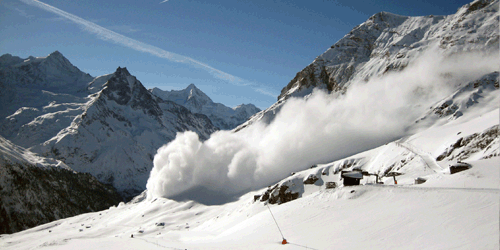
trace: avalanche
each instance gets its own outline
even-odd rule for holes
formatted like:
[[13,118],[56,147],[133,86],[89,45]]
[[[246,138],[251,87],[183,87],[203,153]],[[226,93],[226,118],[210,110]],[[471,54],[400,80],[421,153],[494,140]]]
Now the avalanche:
[[[480,82],[490,78],[484,76],[499,68],[497,55],[491,56],[465,53],[454,57],[441,55],[439,51],[431,50],[402,71],[378,77],[372,77],[371,81],[353,82],[346,93],[342,95],[316,90],[306,98],[289,98],[269,125],[260,121],[236,133],[228,131],[220,131],[211,135],[207,141],[201,142],[194,132],[178,133],[176,139],[158,150],[147,186],[149,198],[161,197],[172,198],[187,198],[206,203],[203,199],[210,193],[216,193],[218,197],[225,196],[227,200],[236,194],[269,185],[286,177],[289,173],[298,171],[314,164],[328,162],[372,148],[413,133],[433,124],[438,117],[427,114],[426,118],[421,116],[435,103],[452,94],[457,87],[465,86],[479,78]],[[475,88],[464,88],[462,96],[456,96],[457,102],[476,91],[483,91],[474,98],[493,98],[484,102],[489,103],[495,102],[498,91],[492,84],[479,85]],[[466,102],[460,112],[473,112],[473,105]],[[420,117],[419,123],[414,122]]]
[[[0,235],[0,249],[11,249],[305,249],[499,249],[500,142],[498,133],[500,116],[500,91],[498,77],[498,1],[477,0],[460,8],[456,14],[447,16],[405,17],[383,12],[375,15],[348,34],[297,75],[283,91],[276,104],[252,117],[249,121],[232,131],[216,132],[204,141],[194,132],[178,133],[176,139],[158,150],[147,186],[147,190],[128,203],[121,203],[104,211],[84,214],[56,221],[10,235]],[[358,186],[343,185],[342,171],[354,171],[363,177]],[[449,167],[457,164],[469,166],[466,170],[452,174]],[[214,195],[225,198],[213,204],[205,202]],[[289,244],[282,245],[283,236]]]

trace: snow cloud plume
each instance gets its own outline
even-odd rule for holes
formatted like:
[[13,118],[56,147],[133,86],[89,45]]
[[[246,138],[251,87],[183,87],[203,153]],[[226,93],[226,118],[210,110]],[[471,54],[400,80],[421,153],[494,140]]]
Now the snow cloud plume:
[[159,149],[154,159],[154,166],[147,184],[148,197],[174,197],[180,194],[194,190],[203,190],[227,196],[250,190],[264,187],[289,176],[290,172],[300,171],[314,164],[336,160],[386,143],[405,135],[407,128],[435,102],[449,94],[461,83],[466,83],[484,74],[497,70],[500,66],[495,53],[494,57],[467,55],[448,57],[438,57],[436,52],[426,54],[399,73],[390,73],[378,78],[373,78],[367,82],[361,81],[352,83],[345,95],[329,94],[321,90],[315,91],[307,98],[292,98],[287,101],[275,118],[270,124],[256,123],[236,133],[221,131],[214,133],[207,141],[201,142],[196,134],[192,132],[178,133],[176,139]]
[[254,86],[254,90],[257,92],[274,97],[276,97],[276,95],[265,92],[255,86],[256,84],[241,78],[222,71],[189,57],[166,51],[157,47],[144,43],[118,33],[105,28],[82,18],[37,0],[19,0],[27,4],[32,5],[57,15],[75,23],[80,26],[85,30],[96,35],[100,39],[124,46],[135,50],[141,52],[147,53],[157,57],[166,59],[173,62],[186,64],[206,71],[216,78],[228,82],[237,86]]

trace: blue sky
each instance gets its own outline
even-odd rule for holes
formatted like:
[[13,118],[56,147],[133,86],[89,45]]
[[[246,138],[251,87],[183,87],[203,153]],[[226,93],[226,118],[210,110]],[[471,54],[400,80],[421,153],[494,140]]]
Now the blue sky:
[[45,56],[57,49],[82,71],[97,76],[114,72],[118,66],[127,67],[147,88],[158,87],[165,90],[182,89],[192,82],[217,102],[233,107],[242,103],[252,103],[264,109],[273,103],[283,87],[302,69],[353,28],[375,13],[383,11],[412,16],[453,14],[461,6],[469,2],[461,0],[425,1],[357,0],[324,1],[320,0],[298,1],[269,0],[265,1],[215,0],[171,0],[160,3],[164,0],[108,0],[104,1],[92,0],[69,1],[47,0],[40,2],[29,0],[2,0],[0,4],[0,54],[8,53],[25,58],[29,56]]

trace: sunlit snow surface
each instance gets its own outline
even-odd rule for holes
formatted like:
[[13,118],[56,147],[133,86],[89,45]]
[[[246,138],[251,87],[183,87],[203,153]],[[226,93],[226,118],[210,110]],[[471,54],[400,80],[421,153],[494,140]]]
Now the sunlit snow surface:
[[[325,181],[333,180],[339,176],[333,174],[336,165],[358,159],[359,166],[375,171],[391,161],[392,157],[414,154],[413,160],[400,170],[406,174],[397,177],[399,185],[393,185],[392,178],[384,178],[385,185],[370,185],[373,180],[369,178],[361,181],[367,185],[327,189],[322,185],[305,185],[302,198],[280,205],[269,205],[289,245],[281,245],[281,236],[265,203],[254,201],[253,195],[262,193],[264,190],[247,193],[234,202],[222,205],[206,206],[191,201],[181,202],[161,198],[120,205],[105,211],[82,215],[57,221],[11,235],[1,235],[0,248],[7,249],[268,249],[389,249],[499,249],[499,172],[500,157],[468,161],[474,167],[451,176],[447,170],[449,162],[437,162],[440,171],[430,168],[426,153],[433,155],[442,150],[441,145],[447,145],[454,142],[458,136],[480,131],[499,123],[499,108],[481,115],[453,121],[448,124],[428,129],[414,135],[344,159],[299,172],[289,178],[302,178],[308,174],[327,172],[327,175],[318,175]],[[418,185],[412,184],[416,176],[425,177],[428,182]]]

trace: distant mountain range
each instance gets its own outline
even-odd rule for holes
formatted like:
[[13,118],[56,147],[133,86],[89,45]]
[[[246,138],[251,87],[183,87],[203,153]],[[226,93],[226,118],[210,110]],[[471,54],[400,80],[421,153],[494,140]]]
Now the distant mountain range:
[[[51,203],[55,212],[45,212],[44,216],[33,217],[40,223],[80,213],[107,208],[122,199],[129,199],[143,191],[151,169],[153,158],[157,149],[175,138],[177,132],[194,131],[204,140],[209,138],[210,134],[220,129],[232,129],[260,110],[251,104],[245,105],[232,109],[214,102],[193,84],[184,90],[168,92],[157,89],[148,91],[126,68],[118,68],[114,73],[97,77],[93,77],[74,66],[60,52],[56,51],[45,57],[31,57],[24,59],[5,53],[0,58],[0,147],[6,148],[0,154],[2,177],[2,190],[11,192],[2,192],[2,221],[10,226],[4,232],[11,232],[38,224],[32,221],[14,219],[35,212],[24,210],[14,211],[12,206],[33,206],[41,197],[20,202],[9,202],[9,195],[13,200],[22,201],[17,195],[35,195],[37,185],[47,186],[43,192],[55,199],[67,191],[68,185],[37,184],[44,181],[35,179],[27,181],[28,186],[19,186],[32,176],[41,174],[64,182],[70,181],[67,173],[76,173],[75,178],[90,179],[89,185],[72,186],[71,190],[88,194],[77,199],[70,199],[70,204],[66,202],[52,202],[42,203],[40,210]],[[103,200],[68,213],[61,207],[96,199]],[[36,163],[26,159],[27,155],[37,158]],[[21,152],[14,157],[9,152]],[[86,176],[79,173],[91,173]],[[116,188],[121,198],[112,187]]]
[[164,100],[172,101],[189,109],[193,113],[198,113],[203,114],[210,118],[213,124],[217,127],[224,130],[231,130],[244,122],[253,115],[261,110],[252,104],[243,104],[234,108],[230,108],[220,103],[215,103],[204,93],[193,84],[190,84],[186,89],[177,91],[176,90],[168,91],[164,91],[157,88],[150,89],[150,92],[154,95]]
[[[11,142],[44,156],[60,160],[67,164],[70,168],[79,172],[90,173],[104,183],[112,185],[127,199],[143,191],[152,166],[153,157],[159,147],[175,138],[177,132],[189,130],[197,132],[201,139],[206,139],[214,132],[220,129],[231,129],[243,122],[254,113],[261,111],[251,104],[232,109],[220,104],[213,103],[210,98],[193,85],[182,91],[162,92],[158,89],[149,91],[125,68],[118,68],[114,73],[94,78],[72,65],[60,52],[56,51],[45,57],[31,57],[24,59],[7,54],[0,57],[0,86],[3,90],[0,94],[0,121],[1,135]],[[169,92],[175,101],[165,97]],[[184,98],[186,102],[180,102],[178,98]]]

